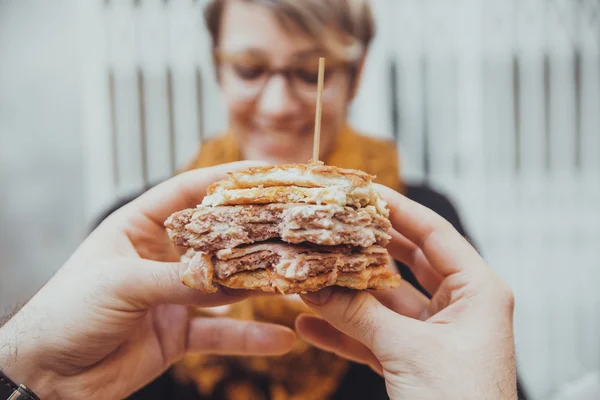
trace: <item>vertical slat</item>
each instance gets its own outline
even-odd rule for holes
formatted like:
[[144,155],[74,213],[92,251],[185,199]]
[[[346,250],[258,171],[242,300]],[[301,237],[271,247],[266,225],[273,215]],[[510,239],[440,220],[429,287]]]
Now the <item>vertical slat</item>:
[[517,22],[518,26],[517,33],[519,70],[520,98],[519,106],[521,118],[520,123],[521,134],[519,147],[521,152],[520,159],[520,169],[522,175],[535,180],[542,179],[544,167],[544,131],[545,127],[544,116],[544,85],[543,78],[545,45],[543,13],[539,12],[544,8],[544,0],[522,0],[517,10]]
[[576,135],[575,108],[576,103],[575,99],[574,62],[574,50],[575,8],[577,3],[567,0],[549,0],[548,5],[547,35],[550,66],[550,85],[551,89],[550,102],[551,167],[552,171],[560,174],[565,173],[572,173],[575,168],[575,139]]
[[135,21],[135,6],[132,0],[110,2],[108,10],[109,21],[109,41],[112,71],[114,75],[114,87],[115,112],[117,140],[116,146],[119,171],[119,182],[118,191],[119,195],[127,195],[141,191],[143,187],[143,165],[141,146],[139,96],[137,73]]
[[466,225],[474,237],[478,237],[486,227],[479,223],[484,217],[485,210],[484,193],[481,189],[481,183],[484,178],[483,138],[485,134],[483,127],[482,110],[483,87],[482,38],[482,3],[478,0],[463,0],[456,4],[457,12],[457,88],[455,100],[456,104],[456,154],[455,159],[457,179],[456,186],[453,190],[461,207]]
[[149,187],[148,166],[149,162],[148,158],[147,139],[146,110],[146,105],[145,98],[146,94],[144,76],[142,69],[138,65],[137,72],[138,102],[139,112],[140,140],[141,161],[142,169],[142,177],[144,188]]
[[115,73],[113,69],[109,67],[108,76],[108,85],[109,97],[108,99],[110,111],[110,148],[112,152],[112,173],[113,181],[112,183],[117,193],[120,183],[120,171],[118,155],[118,134],[117,119],[116,90]]
[[535,399],[544,396],[543,390],[550,378],[552,365],[552,345],[547,332],[551,314],[546,305],[546,299],[554,293],[550,285],[540,285],[530,284],[548,275],[549,262],[550,258],[545,250],[548,242],[547,215],[551,210],[546,206],[547,198],[545,180],[546,117],[545,113],[544,86],[545,23],[544,12],[545,0],[523,0],[518,3],[517,12],[517,53],[519,80],[519,113],[520,117],[518,189],[519,197],[519,212],[517,218],[521,219],[520,232],[514,233],[523,240],[523,244],[518,255],[519,259],[514,261],[516,268],[515,275],[512,281],[517,293],[516,328],[517,336],[520,340],[518,350],[520,357],[521,372]]
[[166,72],[167,95],[167,103],[168,125],[169,129],[168,132],[169,144],[166,150],[169,153],[170,169],[171,174],[175,174],[176,170],[176,137],[175,114],[174,94],[173,73],[172,69],[169,65]]
[[381,106],[373,107],[374,104],[383,104],[390,97],[389,72],[390,61],[389,56],[389,31],[393,22],[387,11],[388,0],[377,0],[372,2],[374,14],[378,22],[377,28],[378,32],[371,45],[369,57],[366,61],[359,91],[352,104],[351,117],[351,123],[359,130],[373,136],[391,139],[393,130],[391,113],[389,107]]
[[425,17],[424,26],[426,30],[424,40],[426,59],[428,63],[426,79],[428,83],[426,96],[429,119],[428,124],[430,131],[428,146],[431,159],[431,174],[432,182],[440,187],[447,193],[455,183],[455,159],[457,148],[457,127],[456,123],[457,97],[456,16],[456,6],[444,0],[436,0],[425,3]]
[[195,58],[197,42],[196,29],[197,17],[194,12],[195,8],[193,0],[169,0],[166,7],[166,15],[168,23],[168,39],[169,59],[172,75],[174,114],[175,148],[175,166],[180,168],[191,159],[199,147],[198,134],[198,119],[197,110]]
[[[196,57],[196,62],[199,66],[203,77],[202,86],[204,113],[204,129],[206,138],[214,137],[227,128],[227,108],[219,87],[213,62],[210,36],[207,31],[204,23],[202,21],[196,24],[196,35],[198,39]],[[198,0],[196,5],[197,15],[201,15],[198,10],[203,10],[209,0]]]
[[520,251],[519,222],[514,216],[517,212],[517,203],[518,195],[516,191],[514,167],[515,163],[515,138],[514,79],[515,29],[515,1],[504,1],[500,2],[484,1],[482,18],[483,66],[483,129],[485,136],[483,141],[484,175],[481,185],[485,193],[485,202],[486,216],[483,222],[487,231],[484,252],[495,269],[513,286],[518,281],[515,277],[518,266],[513,254]]
[[194,37],[194,56],[193,61],[194,65],[194,69],[196,100],[197,130],[196,134],[200,147],[208,138],[206,117],[207,97],[205,93],[206,86],[211,82],[216,82],[214,73],[208,71],[205,67],[206,64],[209,68],[214,68],[212,61],[210,42],[210,36],[204,20],[203,15],[205,4],[205,0],[195,0],[192,5],[192,10],[195,20],[194,28],[192,33]]
[[79,15],[79,30],[81,34],[78,43],[81,55],[82,69],[81,79],[82,85],[82,135],[85,184],[84,201],[85,220],[90,223],[101,210],[107,207],[116,198],[116,190],[115,183],[113,178],[115,174],[113,161],[115,156],[112,150],[109,82],[108,76],[109,66],[107,48],[106,8],[103,0],[77,2]]
[[[485,216],[480,223],[484,225],[483,251],[491,266],[514,287],[516,281],[514,272],[518,267],[513,255],[521,250],[518,233],[517,222],[514,217],[517,199],[512,171],[514,164],[514,147],[515,131],[514,115],[513,66],[515,25],[513,0],[500,2],[484,1],[482,12],[482,34],[483,94],[482,98],[483,132],[483,155],[485,162],[482,169],[483,175],[480,185],[485,197]],[[515,287],[516,296],[519,296],[519,288]],[[515,324],[519,326],[518,319]]]
[[142,105],[144,112],[146,152],[146,162],[147,178],[150,183],[155,183],[169,177],[171,173],[171,164],[169,148],[169,123],[167,99],[166,54],[166,22],[164,18],[164,0],[142,0],[136,15],[137,53],[142,79],[141,86],[143,90]]
[[424,110],[423,75],[422,60],[423,56],[422,27],[422,0],[403,0],[389,3],[396,23],[392,25],[392,34],[395,39],[393,55],[396,59],[397,67],[399,130],[399,144],[401,155],[401,166],[403,175],[406,179],[421,181],[424,177],[424,158],[425,150],[423,137],[424,125]]
[[581,294],[580,302],[582,309],[579,321],[578,353],[582,363],[587,370],[600,370],[600,341],[596,339],[600,333],[600,296],[594,286],[600,279],[597,258],[597,245],[600,241],[600,180],[600,111],[600,50],[600,3],[596,0],[586,0],[581,3],[579,14],[581,65],[581,86],[580,97],[581,111],[580,115],[581,137],[581,171],[579,181],[579,188],[575,196],[579,201],[577,220],[581,228],[579,235],[581,250],[580,274]]
[[[575,168],[575,137],[576,125],[574,72],[574,9],[576,3],[566,0],[550,0],[547,6],[547,34],[550,69],[550,156],[551,183],[550,200],[554,210],[548,217],[552,224],[553,232],[550,251],[553,255],[550,270],[556,277],[570,261],[569,251],[559,244],[566,243],[567,249],[571,242],[570,214],[572,205],[564,195],[573,192],[571,185]],[[553,305],[556,315],[550,327],[551,337],[554,344],[554,357],[561,362],[555,366],[552,377],[553,381],[558,385],[566,383],[567,379],[572,378],[579,372],[578,367],[576,340],[577,336],[575,315],[572,310],[576,307],[573,297],[555,298]],[[561,289],[568,293],[576,293],[575,278],[562,282]]]
[[582,81],[581,88],[581,127],[582,131],[581,140],[581,153],[582,159],[581,166],[584,171],[600,171],[600,53],[600,3],[595,0],[586,0],[583,4],[580,14],[581,40],[581,52],[582,56],[581,69],[581,77]]
[[484,70],[486,84],[484,102],[484,116],[486,120],[485,131],[488,138],[486,142],[486,155],[489,171],[495,174],[510,174],[512,170],[506,167],[514,165],[515,134],[514,130],[513,73],[514,37],[515,33],[514,18],[514,1],[503,1],[501,2],[484,2],[484,35],[486,42],[484,46],[485,51]]

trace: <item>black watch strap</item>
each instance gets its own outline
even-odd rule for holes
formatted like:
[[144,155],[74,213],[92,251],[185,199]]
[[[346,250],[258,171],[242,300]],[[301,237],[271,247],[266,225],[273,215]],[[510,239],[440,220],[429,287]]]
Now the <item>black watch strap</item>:
[[8,378],[5,374],[0,371],[0,400],[41,400],[29,389],[23,385],[18,385]]

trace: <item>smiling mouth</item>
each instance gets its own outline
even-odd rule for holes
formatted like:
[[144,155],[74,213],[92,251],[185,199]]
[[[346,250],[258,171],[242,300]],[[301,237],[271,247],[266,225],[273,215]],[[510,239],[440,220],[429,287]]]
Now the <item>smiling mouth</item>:
[[313,128],[312,124],[301,124],[303,125],[290,126],[281,129],[277,128],[263,128],[258,125],[253,126],[255,132],[266,136],[281,137],[292,137],[305,136],[313,133]]

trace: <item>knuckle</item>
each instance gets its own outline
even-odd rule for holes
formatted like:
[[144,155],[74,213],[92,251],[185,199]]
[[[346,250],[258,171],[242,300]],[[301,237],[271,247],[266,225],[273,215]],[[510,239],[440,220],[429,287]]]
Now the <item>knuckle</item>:
[[239,350],[244,353],[246,353],[251,349],[253,342],[254,334],[254,330],[252,326],[248,324],[245,324],[242,329],[242,333],[240,343],[240,348]]
[[210,352],[218,350],[223,346],[223,342],[222,338],[224,333],[222,329],[216,324],[210,329],[206,329],[203,336],[203,347],[205,351]]
[[343,324],[350,326],[354,330],[355,330],[360,339],[364,341],[368,345],[373,343],[375,334],[375,327],[374,325],[368,309],[369,298],[369,294],[365,292],[360,292],[353,296],[353,297],[342,315]]
[[261,345],[255,341],[256,335],[255,329],[252,324],[240,321],[233,326],[228,322],[215,319],[211,325],[204,331],[202,348],[208,353],[234,352],[237,354],[245,354],[254,351],[261,350],[256,347]]
[[153,281],[155,286],[159,289],[164,290],[168,290],[178,287],[173,283],[179,283],[179,274],[178,270],[168,263],[165,267],[158,270],[153,271],[152,276]]
[[429,236],[429,239],[439,240],[450,237],[454,235],[459,235],[455,228],[450,222],[439,215],[435,214],[435,220],[432,224],[432,229]]
[[511,316],[514,311],[515,307],[515,296],[513,291],[511,287],[507,283],[503,282],[499,287],[499,295],[501,303],[507,312],[511,314]]
[[110,268],[100,268],[98,269],[94,269],[80,277],[81,282],[87,287],[85,300],[89,304],[93,304],[104,303],[108,297],[110,297],[115,291],[120,283],[116,280]]

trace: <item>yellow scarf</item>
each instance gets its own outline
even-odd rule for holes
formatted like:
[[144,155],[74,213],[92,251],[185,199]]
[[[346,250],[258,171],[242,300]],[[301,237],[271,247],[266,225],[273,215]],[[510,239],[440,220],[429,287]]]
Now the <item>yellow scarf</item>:
[[[402,187],[398,164],[398,156],[395,145],[391,142],[360,135],[346,124],[337,136],[333,151],[324,158],[325,164],[340,167],[360,170],[376,176],[376,182],[400,191]],[[240,161],[241,157],[240,147],[236,135],[230,132],[222,135],[204,144],[195,160],[189,165],[189,169],[202,168],[231,162]]]
[[[319,350],[298,339],[294,348],[289,354],[281,357],[224,357],[197,355],[188,355],[174,369],[175,377],[182,382],[193,382],[203,396],[227,400],[265,400],[265,391],[272,400],[326,399],[334,393],[349,366],[348,362],[334,355]],[[398,166],[398,155],[394,143],[363,136],[346,125],[338,135],[333,151],[322,160],[328,165],[361,170],[376,176],[377,182],[399,191],[403,189]],[[293,328],[295,319],[298,314],[311,311],[301,303],[283,298],[264,297],[250,299],[234,305],[228,310],[227,316],[234,318],[279,323]],[[201,168],[241,160],[240,146],[235,134],[228,132],[204,144],[195,160],[189,165],[189,169]],[[202,310],[193,310],[196,315],[210,316]]]

